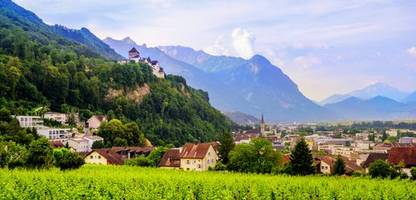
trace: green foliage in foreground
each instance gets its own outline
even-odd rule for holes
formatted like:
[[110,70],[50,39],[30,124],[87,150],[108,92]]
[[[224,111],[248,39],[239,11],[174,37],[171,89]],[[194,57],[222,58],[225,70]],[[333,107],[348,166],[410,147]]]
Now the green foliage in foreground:
[[4,169],[0,170],[0,199],[416,199],[416,186],[413,181],[370,179],[366,178],[336,177],[322,177],[314,176],[298,177],[263,175],[231,173],[205,172],[200,173],[150,168],[143,168],[123,166],[91,166],[87,165],[78,170],[69,171],[49,170],[34,171],[20,170],[9,171]]

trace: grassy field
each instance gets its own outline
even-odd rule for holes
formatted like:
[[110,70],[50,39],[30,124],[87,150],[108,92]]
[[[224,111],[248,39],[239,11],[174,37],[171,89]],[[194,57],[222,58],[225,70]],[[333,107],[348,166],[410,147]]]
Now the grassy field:
[[306,177],[299,177],[264,175],[208,172],[201,173],[147,168],[142,168],[123,166],[95,166],[87,165],[78,170],[63,172],[56,169],[39,171],[17,170],[10,171],[5,169],[0,169],[0,199],[416,199],[416,182],[408,180],[403,181],[397,180],[377,180],[365,178],[337,177],[320,177],[316,176]]

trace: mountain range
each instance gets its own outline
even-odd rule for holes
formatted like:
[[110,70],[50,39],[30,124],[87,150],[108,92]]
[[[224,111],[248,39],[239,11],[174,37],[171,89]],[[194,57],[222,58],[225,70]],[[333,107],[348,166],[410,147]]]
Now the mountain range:
[[381,96],[389,98],[399,102],[405,102],[404,100],[410,94],[406,92],[400,90],[387,84],[383,83],[375,83],[364,88],[352,91],[348,93],[344,94],[336,94],[329,97],[320,102],[321,105],[337,103],[351,97],[356,97],[360,99],[366,100],[379,96]]
[[111,48],[92,33],[86,28],[81,28],[80,30],[72,29],[59,25],[49,25],[44,23],[36,14],[21,7],[10,0],[1,0],[0,3],[1,20],[9,22],[17,27],[20,27],[31,35],[32,39],[42,42],[44,44],[51,40],[55,40],[58,44],[68,46],[77,46],[77,52],[81,53],[87,56],[101,56],[113,60],[119,60],[124,58],[118,54]]
[[138,45],[128,37],[121,40],[117,40],[110,38],[102,40],[107,44],[114,49],[118,53],[126,57],[128,51],[133,47],[137,48],[143,57],[150,57],[153,59],[158,60],[166,72],[173,74],[184,76],[191,86],[207,91],[210,97],[210,102],[217,108],[225,112],[234,112],[239,111],[250,115],[259,116],[262,112],[268,121],[312,121],[330,119],[335,117],[329,110],[316,104],[302,94],[295,83],[279,68],[271,63],[264,57],[260,55],[256,55],[249,59],[227,56],[216,56],[210,55],[202,51],[198,51],[188,47],[178,46],[168,46],[148,47],[145,45]]

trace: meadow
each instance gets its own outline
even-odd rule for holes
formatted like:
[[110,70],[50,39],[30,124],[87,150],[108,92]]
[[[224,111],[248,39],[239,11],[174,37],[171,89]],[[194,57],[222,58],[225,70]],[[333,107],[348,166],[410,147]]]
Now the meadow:
[[383,180],[358,177],[329,177],[317,176],[295,177],[280,175],[268,175],[246,174],[219,172],[190,172],[152,168],[144,168],[124,166],[99,166],[85,165],[81,169],[62,172],[57,169],[41,170],[26,170],[22,169],[14,170],[0,169],[0,199],[127,199],[416,199],[416,182],[409,180]]

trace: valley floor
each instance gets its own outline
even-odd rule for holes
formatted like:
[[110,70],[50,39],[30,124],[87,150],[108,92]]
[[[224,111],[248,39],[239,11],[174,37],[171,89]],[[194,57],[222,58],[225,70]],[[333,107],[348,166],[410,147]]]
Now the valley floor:
[[310,176],[306,177],[294,177],[278,175],[262,175],[215,172],[189,172],[151,168],[143,168],[124,166],[97,166],[87,165],[78,170],[62,172],[57,169],[45,170],[14,170],[0,169],[0,199],[416,199],[416,182],[408,180],[379,180],[366,178]]

